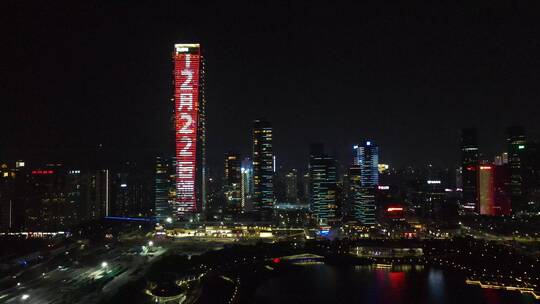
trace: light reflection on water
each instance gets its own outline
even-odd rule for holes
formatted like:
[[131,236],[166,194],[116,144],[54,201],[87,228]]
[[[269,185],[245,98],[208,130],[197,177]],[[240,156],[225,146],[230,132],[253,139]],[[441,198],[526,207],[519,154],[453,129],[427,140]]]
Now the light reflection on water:
[[431,268],[428,272],[428,290],[430,294],[431,298],[432,298],[438,303],[446,303],[445,296],[445,288],[444,275],[443,271],[439,269],[435,269]]
[[372,266],[337,267],[326,265],[311,265],[302,267],[295,271],[272,278],[265,282],[257,289],[255,299],[257,303],[323,303],[327,304],[340,303],[376,303],[383,304],[390,303],[395,304],[416,303],[458,304],[479,303],[492,304],[515,303],[537,303],[530,297],[524,296],[514,292],[495,290],[486,291],[475,286],[465,285],[464,278],[460,274],[439,269],[417,265],[400,265],[392,266],[386,265]]

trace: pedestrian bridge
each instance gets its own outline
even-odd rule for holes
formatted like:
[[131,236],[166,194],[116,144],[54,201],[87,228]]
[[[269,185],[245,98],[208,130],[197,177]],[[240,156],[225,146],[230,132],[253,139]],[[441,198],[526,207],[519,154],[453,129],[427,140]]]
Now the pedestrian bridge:
[[307,253],[295,255],[280,257],[279,259],[283,261],[289,262],[293,264],[320,264],[324,263],[325,257],[313,254]]

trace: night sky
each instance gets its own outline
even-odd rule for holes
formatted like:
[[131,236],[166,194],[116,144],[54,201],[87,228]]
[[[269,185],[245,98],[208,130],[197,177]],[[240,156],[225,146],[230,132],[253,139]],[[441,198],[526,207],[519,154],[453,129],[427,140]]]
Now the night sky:
[[77,159],[101,143],[108,155],[128,160],[152,155],[166,150],[170,116],[172,111],[171,55],[174,43],[200,42],[207,61],[208,141],[209,161],[212,169],[219,169],[224,154],[228,149],[250,154],[252,120],[263,116],[274,124],[274,145],[279,164],[300,169],[307,167],[308,143],[318,141],[326,143],[329,153],[344,163],[349,161],[353,144],[367,138],[379,143],[382,161],[396,166],[428,164],[455,165],[459,155],[459,132],[462,127],[478,126],[480,133],[481,148],[489,158],[504,148],[506,125],[522,124],[532,135],[540,131],[538,102],[540,98],[540,11],[532,1],[469,1],[445,6],[427,1],[421,4],[408,2],[403,6],[349,5],[344,3],[308,1],[301,4],[277,1],[217,1],[206,4],[184,1],[135,2],[131,1],[9,1],[1,7],[0,120],[0,158],[36,157],[52,160]]

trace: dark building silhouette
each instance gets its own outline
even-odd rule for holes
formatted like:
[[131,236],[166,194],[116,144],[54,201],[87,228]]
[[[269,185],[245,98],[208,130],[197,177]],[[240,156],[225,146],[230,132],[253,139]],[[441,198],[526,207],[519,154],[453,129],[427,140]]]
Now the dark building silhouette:
[[175,198],[173,194],[174,192],[174,174],[173,159],[170,157],[156,157],[154,174],[154,189],[155,215],[156,219],[159,223],[163,223],[169,218],[173,217],[172,203]]
[[224,181],[223,185],[224,189],[224,193],[227,201],[227,208],[230,213],[235,214],[242,212],[242,176],[241,165],[242,161],[241,157],[239,153],[232,152],[228,152],[225,156],[224,165]]
[[512,205],[513,212],[527,211],[527,208],[524,193],[524,181],[527,146],[524,128],[520,126],[512,126],[507,128],[507,138],[508,160],[510,171],[510,189]]
[[461,166],[462,196],[461,207],[466,212],[479,212],[478,199],[478,188],[477,184],[478,180],[477,175],[478,175],[479,153],[477,132],[476,128],[468,128],[461,131]]

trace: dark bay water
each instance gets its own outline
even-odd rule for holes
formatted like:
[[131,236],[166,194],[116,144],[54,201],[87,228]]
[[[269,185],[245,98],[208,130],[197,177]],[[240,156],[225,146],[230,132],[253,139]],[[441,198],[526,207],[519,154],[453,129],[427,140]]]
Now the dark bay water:
[[403,266],[390,269],[379,269],[367,266],[345,267],[338,267],[325,265],[302,266],[299,270],[290,272],[274,277],[260,285],[256,291],[255,297],[256,303],[323,303],[327,304],[338,303],[376,303],[380,304],[431,303],[445,304],[456,303],[462,304],[477,303],[491,304],[522,303],[539,303],[530,296],[514,292],[497,290],[483,289],[477,286],[465,285],[464,278],[460,274],[435,268]]

